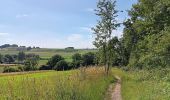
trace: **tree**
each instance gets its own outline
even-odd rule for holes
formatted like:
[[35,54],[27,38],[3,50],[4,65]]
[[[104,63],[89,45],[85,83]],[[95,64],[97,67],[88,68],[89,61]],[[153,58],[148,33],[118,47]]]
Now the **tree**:
[[68,70],[68,63],[66,61],[62,60],[58,62],[57,62],[54,68],[55,70],[60,71]]
[[49,60],[47,63],[47,65],[51,66],[53,69],[54,67],[57,63],[58,62],[62,60],[63,60],[65,59],[61,56],[57,54],[55,55],[51,58]]
[[0,63],[3,63],[3,55],[0,54]]
[[19,52],[18,55],[18,61],[24,62],[23,61],[25,60],[26,56],[24,52]]
[[169,34],[170,30],[170,6],[169,8],[170,3],[169,0],[140,0],[135,4],[134,4],[132,8],[129,12],[130,18],[123,24],[125,25],[123,38],[122,39],[122,43],[126,51],[126,52],[129,62],[128,66],[130,67],[134,66],[136,68],[140,68],[138,69],[145,68],[162,67],[166,67],[170,65],[170,57],[168,51],[168,50],[170,43],[168,42],[170,38]]
[[91,52],[87,53],[82,55],[82,62],[83,66],[95,65],[95,54]]
[[114,30],[116,30],[116,29],[119,25],[116,20],[117,14],[118,11],[115,8],[116,1],[114,0],[99,0],[98,4],[97,4],[96,15],[100,17],[100,21],[98,21],[98,25],[97,23],[96,27],[92,28],[93,31],[96,36],[94,43],[94,44],[97,48],[101,48],[102,46],[103,50],[103,53],[105,66],[106,72],[108,75],[110,64],[111,66],[110,57],[111,51],[112,50],[108,49],[108,42],[111,38],[113,29]]
[[82,62],[82,58],[81,54],[77,53],[73,55],[72,58],[75,68],[81,67],[80,66]]
[[24,65],[24,70],[27,71],[32,71],[37,70],[38,60],[37,58],[30,58],[26,59],[26,61],[24,63],[25,67]]
[[40,58],[40,56],[33,53],[28,54],[26,55],[26,59],[32,58],[36,58],[38,61]]
[[15,60],[11,55],[7,54],[4,56],[4,62],[9,63],[15,62]]

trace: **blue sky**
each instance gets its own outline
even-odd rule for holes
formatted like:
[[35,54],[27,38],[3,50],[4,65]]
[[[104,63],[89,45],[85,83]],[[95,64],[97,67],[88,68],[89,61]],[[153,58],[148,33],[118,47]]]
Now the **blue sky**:
[[[71,46],[78,48],[92,48],[94,47],[92,43],[93,39],[92,33],[90,28],[96,24],[97,18],[93,11],[96,7],[97,0],[0,0],[0,45],[7,43],[11,44],[15,44],[27,46],[38,46],[44,48],[63,48]],[[128,18],[126,10],[130,9],[132,5],[137,0],[117,0],[117,9],[125,11],[123,13],[119,13],[118,21],[121,22]],[[113,34],[120,37],[122,34],[122,27],[117,30],[112,32]]]

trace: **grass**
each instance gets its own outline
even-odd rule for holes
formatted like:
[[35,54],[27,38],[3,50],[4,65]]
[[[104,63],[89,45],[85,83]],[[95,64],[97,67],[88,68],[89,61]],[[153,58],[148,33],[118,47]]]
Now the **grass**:
[[113,73],[122,77],[122,92],[123,100],[169,100],[170,96],[170,69],[166,69],[162,70],[156,69],[149,71],[148,70],[134,71],[123,72],[122,70],[118,69],[113,69]]
[[55,71],[43,72],[29,74],[13,75],[8,74],[4,75],[0,75],[0,99],[9,99],[18,100],[22,99],[27,100],[78,100],[103,100],[105,96],[105,93],[110,83],[114,81],[112,74],[106,77],[104,73],[104,72],[103,68],[89,68],[87,69],[83,69],[70,71],[60,72]]

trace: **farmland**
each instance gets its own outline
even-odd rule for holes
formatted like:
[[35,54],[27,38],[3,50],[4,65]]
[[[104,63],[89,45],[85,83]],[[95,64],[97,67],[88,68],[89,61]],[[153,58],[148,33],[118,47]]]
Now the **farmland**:
[[[39,59],[38,67],[42,65],[46,65],[46,64],[50,58],[56,54],[58,54],[64,57],[64,58],[67,62],[71,62],[72,60],[72,55],[76,53],[84,54],[88,52],[96,52],[96,50],[91,49],[87,50],[89,49],[79,49],[72,51],[68,51],[64,49],[45,49],[41,48],[43,49],[33,49],[30,51],[25,51],[26,54],[35,54],[40,56],[40,61]],[[16,54],[16,56],[19,52],[19,51],[12,49],[10,50],[6,49],[2,50],[4,49],[0,50],[0,54],[4,55],[7,54],[13,55]],[[4,67],[5,66],[0,65],[0,72],[2,72]],[[18,67],[18,65],[14,66],[10,66],[13,67]]]

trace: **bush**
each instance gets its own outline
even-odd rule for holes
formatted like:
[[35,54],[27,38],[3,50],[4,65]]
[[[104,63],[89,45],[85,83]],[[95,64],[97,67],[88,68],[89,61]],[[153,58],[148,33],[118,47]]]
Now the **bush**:
[[15,68],[5,67],[3,73],[7,73],[14,72],[20,72],[19,69]]
[[26,61],[24,63],[25,67],[24,65],[24,70],[27,71],[33,71],[37,70],[38,60],[35,58],[28,58],[30,59],[26,59]]
[[81,54],[77,53],[73,55],[72,58],[74,65],[75,68],[79,68],[82,62],[82,58]]
[[75,69],[75,64],[73,62],[69,62],[68,65],[68,70]]
[[87,53],[82,56],[82,62],[83,66],[95,65],[95,54],[91,52]]
[[38,69],[41,70],[51,70],[52,68],[52,67],[47,65],[43,65]]
[[57,63],[54,68],[54,70],[60,71],[64,70],[62,71],[67,70],[68,70],[68,63],[66,61],[62,60],[58,62]]
[[50,59],[49,60],[47,64],[48,65],[52,67],[53,69],[54,67],[59,61],[64,60],[65,59],[61,56],[57,54],[55,55]]

